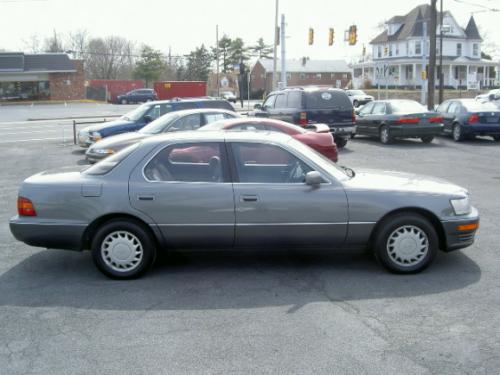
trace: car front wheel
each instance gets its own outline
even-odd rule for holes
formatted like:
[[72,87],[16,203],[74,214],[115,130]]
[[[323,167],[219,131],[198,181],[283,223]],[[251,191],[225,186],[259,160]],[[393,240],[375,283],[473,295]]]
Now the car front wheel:
[[156,255],[155,243],[150,233],[141,225],[131,220],[122,219],[118,219],[107,222],[98,230],[93,239],[91,247],[93,260],[98,269],[108,277],[116,279],[130,279],[139,277],[147,271],[154,262]]
[[343,137],[334,137],[334,141],[338,148],[342,148],[345,147],[348,141],[348,139]]
[[121,104],[127,104],[127,100],[126,99],[122,99],[121,102]]
[[435,229],[428,220],[417,214],[403,213],[391,217],[381,224],[380,228],[375,238],[374,247],[374,251],[377,258],[382,264],[386,268],[391,272],[403,274],[416,273],[421,271],[430,265],[436,256],[438,248],[438,238]]
[[353,105],[356,109],[359,105],[359,102],[356,100],[353,101]]

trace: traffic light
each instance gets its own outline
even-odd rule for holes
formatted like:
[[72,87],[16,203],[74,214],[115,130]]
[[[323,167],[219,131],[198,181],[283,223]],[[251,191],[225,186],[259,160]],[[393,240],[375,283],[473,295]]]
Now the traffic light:
[[357,42],[357,27],[356,25],[352,25],[349,27],[348,40],[349,45],[355,45]]
[[335,36],[334,28],[330,28],[329,31],[329,40],[328,45],[331,46],[333,45]]
[[388,46],[384,47],[384,55],[387,56],[389,51],[388,47],[386,47]]
[[313,28],[309,28],[308,39],[308,43],[309,45],[313,45],[314,41],[314,32]]
[[421,77],[423,81],[427,80],[427,71],[425,70],[424,69],[421,73]]

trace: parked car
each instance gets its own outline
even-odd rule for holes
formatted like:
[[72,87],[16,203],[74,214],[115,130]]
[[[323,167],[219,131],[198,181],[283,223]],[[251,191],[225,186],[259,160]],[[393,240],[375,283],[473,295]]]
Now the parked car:
[[289,135],[307,145],[328,158],[334,162],[338,162],[338,151],[335,143],[327,125],[323,124],[316,124],[305,129],[299,126],[278,120],[257,118],[237,118],[237,119],[218,121],[200,128],[203,131],[226,130],[259,131],[267,131],[284,133]]
[[289,88],[273,92],[267,97],[262,105],[258,104],[255,107],[256,110],[250,114],[259,117],[265,117],[272,118],[304,126],[309,124],[320,123],[328,124],[333,135],[336,145],[340,148],[344,147],[349,139],[356,129],[355,116],[352,104],[344,90],[328,88],[312,87],[305,87],[303,88]]
[[378,137],[383,144],[390,144],[394,139],[401,138],[419,138],[425,143],[430,143],[437,135],[441,134],[443,127],[443,117],[437,113],[428,111],[424,106],[417,102],[412,100],[384,100],[380,101],[373,101],[365,105],[359,112],[356,119],[357,125],[357,134]]
[[361,90],[346,90],[346,94],[347,94],[354,107],[356,108],[374,100],[373,96],[368,95]]
[[490,136],[500,142],[500,109],[494,104],[490,102],[481,103],[473,99],[452,99],[444,102],[440,105],[437,110],[444,119],[444,124],[443,133],[451,135],[456,142],[462,141],[466,138],[474,138],[475,136],[482,135]]
[[[176,249],[234,249],[249,248],[262,249],[277,248],[309,250],[314,249],[372,249],[382,264],[391,271],[401,273],[416,273],[430,265],[439,249],[449,251],[467,247],[473,243],[479,220],[478,211],[471,206],[468,193],[465,189],[439,179],[395,172],[357,171],[337,165],[290,136],[274,132],[196,132],[171,133],[145,139],[80,172],[60,171],[39,173],[25,180],[20,187],[17,205],[19,213],[10,220],[10,229],[15,238],[31,246],[79,250],[90,249],[96,266],[106,275],[120,279],[138,277],[150,268],[158,252]],[[197,153],[190,158],[195,162],[183,162],[192,151]]]
[[153,89],[147,89],[143,88],[141,89],[137,89],[130,91],[125,94],[117,96],[117,103],[123,104],[136,103],[154,101],[159,99],[156,93]]
[[490,90],[488,93],[484,94],[477,95],[475,98],[475,100],[483,102],[490,101],[496,102],[500,103],[500,89],[493,89],[495,90]]
[[232,119],[240,116],[236,112],[220,109],[194,109],[192,110],[184,110],[168,113],[151,122],[138,131],[120,134],[105,138],[91,145],[86,152],[86,158],[89,162],[93,163],[103,159],[127,147],[148,137],[168,132],[196,130],[208,124],[225,119]]
[[236,95],[233,92],[229,91],[225,91],[221,93],[221,97],[224,99],[229,101],[230,102],[236,103],[237,99]]
[[80,130],[78,134],[79,145],[85,148],[97,141],[110,136],[123,133],[137,131],[149,123],[163,115],[170,112],[189,109],[202,108],[213,108],[234,111],[234,109],[230,103],[224,100],[207,98],[192,98],[188,99],[180,99],[145,103],[137,108],[116,120],[97,125],[93,125]]

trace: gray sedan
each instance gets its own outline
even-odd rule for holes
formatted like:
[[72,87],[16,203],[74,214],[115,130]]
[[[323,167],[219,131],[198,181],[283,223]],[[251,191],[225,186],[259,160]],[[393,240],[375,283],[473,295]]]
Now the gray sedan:
[[131,146],[81,172],[44,172],[28,178],[19,189],[18,214],[10,220],[10,229],[15,237],[29,245],[50,248],[81,250],[90,249],[96,266],[106,275],[121,279],[138,277],[152,266],[158,252],[174,249],[262,249],[277,248],[309,250],[314,249],[371,249],[386,268],[396,273],[414,273],[422,270],[432,262],[438,250],[449,251],[472,245],[479,222],[478,211],[470,205],[468,192],[460,187],[439,179],[401,173],[341,168],[303,144],[284,134],[260,132],[179,132],[149,138]]
[[89,162],[93,163],[103,159],[121,150],[130,145],[140,141],[144,138],[168,132],[197,130],[199,128],[216,121],[240,117],[236,112],[220,109],[208,109],[198,109],[184,110],[168,113],[155,120],[136,132],[129,132],[108,137],[96,142],[90,146],[86,152],[86,158]]

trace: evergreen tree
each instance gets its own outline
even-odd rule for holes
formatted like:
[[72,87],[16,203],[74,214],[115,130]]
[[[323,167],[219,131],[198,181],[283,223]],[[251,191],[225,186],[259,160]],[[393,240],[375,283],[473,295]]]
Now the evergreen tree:
[[265,43],[262,37],[258,39],[257,44],[249,48],[251,50],[253,55],[258,57],[259,59],[263,58],[267,59],[272,58],[273,51],[273,47],[274,46],[265,44]]
[[145,81],[146,87],[149,87],[149,84],[153,81],[158,80],[165,68],[165,64],[162,53],[160,51],[154,50],[148,46],[143,46],[141,53],[141,57],[137,60],[136,65],[134,72],[134,77],[142,79]]
[[213,56],[203,44],[197,48],[189,54],[187,58],[186,71],[184,77],[188,80],[194,80],[207,81],[211,69],[211,65],[213,60]]

